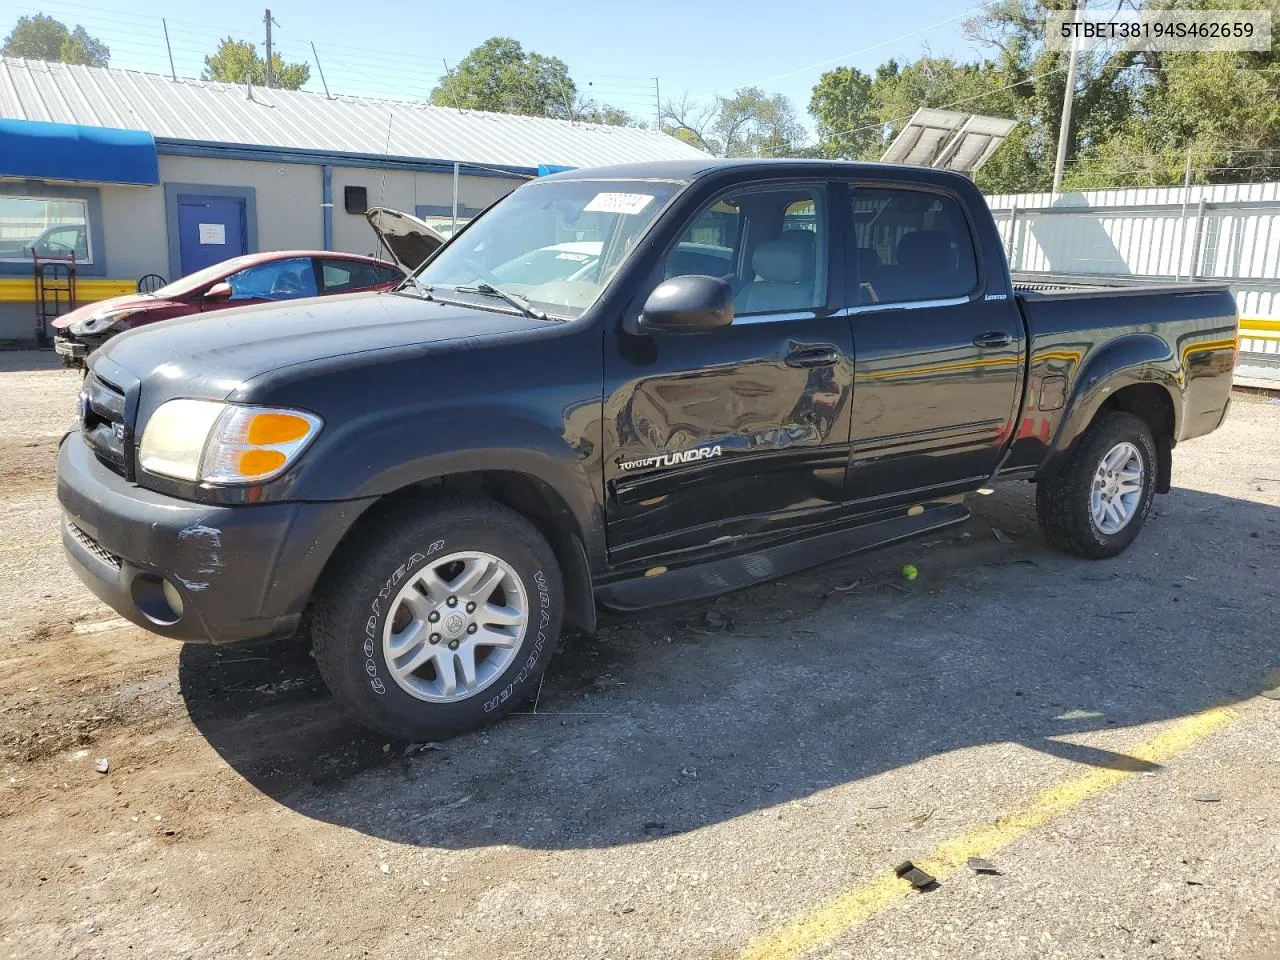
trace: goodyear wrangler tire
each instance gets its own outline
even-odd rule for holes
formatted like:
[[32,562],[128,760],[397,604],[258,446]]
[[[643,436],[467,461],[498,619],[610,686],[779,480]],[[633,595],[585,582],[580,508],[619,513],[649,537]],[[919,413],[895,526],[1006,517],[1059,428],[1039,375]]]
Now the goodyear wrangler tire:
[[335,697],[359,723],[383,735],[402,740],[438,739],[491,723],[534,694],[558,641],[563,611],[563,586],[555,557],[544,537],[526,518],[506,507],[486,500],[449,498],[385,511],[358,532],[317,588],[313,633],[316,658],[321,674]]

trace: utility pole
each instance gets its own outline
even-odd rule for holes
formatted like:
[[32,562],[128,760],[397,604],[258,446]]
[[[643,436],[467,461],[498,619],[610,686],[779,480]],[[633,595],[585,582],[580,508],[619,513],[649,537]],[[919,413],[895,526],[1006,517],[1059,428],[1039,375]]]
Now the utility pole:
[[656,118],[656,125],[655,129],[660,133],[662,129],[662,111],[660,93],[659,77],[653,78],[655,89],[655,101],[657,109]]
[[[1079,56],[1079,41],[1077,32],[1073,31],[1070,47],[1065,90],[1058,145],[1053,177],[1052,191],[1055,195],[1061,193],[1064,170],[1070,135],[1073,102]],[[1074,21],[1078,31],[1084,10],[1085,0],[1078,0],[1075,10]]]
[[264,19],[266,36],[265,37],[266,63],[265,61],[265,86],[269,89],[273,87],[272,78],[273,50],[272,33],[273,20],[270,9],[266,9]]

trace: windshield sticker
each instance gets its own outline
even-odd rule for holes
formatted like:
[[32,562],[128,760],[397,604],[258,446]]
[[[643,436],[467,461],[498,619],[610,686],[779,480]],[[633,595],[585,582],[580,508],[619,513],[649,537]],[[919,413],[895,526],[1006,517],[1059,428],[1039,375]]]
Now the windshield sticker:
[[654,198],[652,194],[623,193],[613,193],[606,192],[598,194],[583,208],[583,212],[595,212],[634,215],[640,213]]
[[561,252],[554,258],[558,260],[567,260],[575,262],[584,262],[590,259],[589,255],[575,253]]

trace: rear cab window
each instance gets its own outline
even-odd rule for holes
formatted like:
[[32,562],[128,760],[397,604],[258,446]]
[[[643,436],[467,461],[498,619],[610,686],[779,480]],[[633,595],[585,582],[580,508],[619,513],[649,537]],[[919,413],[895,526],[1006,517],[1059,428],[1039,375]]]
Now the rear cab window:
[[850,272],[858,278],[860,305],[932,301],[970,296],[978,284],[977,261],[969,225],[959,201],[946,194],[920,190],[856,186],[851,189],[853,244]]

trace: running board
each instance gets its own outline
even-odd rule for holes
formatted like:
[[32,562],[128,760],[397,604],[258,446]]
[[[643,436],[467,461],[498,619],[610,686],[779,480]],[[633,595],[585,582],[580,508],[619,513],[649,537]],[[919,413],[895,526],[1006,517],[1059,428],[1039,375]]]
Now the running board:
[[916,516],[900,516],[826,533],[776,546],[672,570],[656,567],[643,575],[597,587],[595,594],[599,605],[610,612],[623,613],[706,598],[774,579],[826,562],[917,536],[963,522],[969,518],[971,512],[961,503],[950,503],[928,508]]

